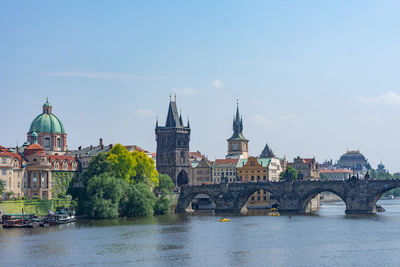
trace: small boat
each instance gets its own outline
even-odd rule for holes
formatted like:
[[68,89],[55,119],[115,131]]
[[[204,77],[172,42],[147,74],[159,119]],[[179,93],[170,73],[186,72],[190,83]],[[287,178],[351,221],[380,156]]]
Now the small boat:
[[278,211],[278,209],[276,208],[270,208],[269,211]]
[[273,212],[275,213],[271,213],[268,215],[273,216],[279,216],[281,215],[277,212]]
[[35,215],[33,214],[5,214],[2,216],[3,228],[33,228],[39,226],[39,222]]
[[75,211],[71,209],[63,208],[64,209],[60,209],[55,212],[53,212],[49,211],[49,214],[45,219],[41,225],[42,226],[46,226],[60,224],[64,224],[74,222],[76,221],[76,215]]
[[221,222],[228,222],[231,220],[226,218],[222,218],[218,221]]

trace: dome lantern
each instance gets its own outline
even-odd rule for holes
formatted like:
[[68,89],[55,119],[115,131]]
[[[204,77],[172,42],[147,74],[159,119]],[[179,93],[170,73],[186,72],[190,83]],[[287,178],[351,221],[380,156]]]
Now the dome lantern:
[[48,102],[48,98],[46,98],[46,101],[44,105],[43,106],[43,114],[51,114],[52,112],[52,105]]

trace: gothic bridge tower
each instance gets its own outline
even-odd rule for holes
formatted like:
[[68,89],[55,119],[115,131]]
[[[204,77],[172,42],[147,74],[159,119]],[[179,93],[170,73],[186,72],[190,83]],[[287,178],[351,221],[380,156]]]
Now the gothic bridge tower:
[[155,131],[157,146],[156,154],[157,152],[156,167],[158,172],[162,174],[166,174],[171,177],[175,184],[180,185],[187,184],[189,181],[190,166],[189,159],[189,150],[190,132],[189,119],[186,126],[184,126],[181,115],[178,114],[176,103],[176,95],[173,102],[170,95],[170,102],[165,126],[159,126],[157,119]]
[[233,120],[233,135],[227,140],[228,144],[228,153],[226,156],[227,159],[233,159],[248,158],[248,144],[249,140],[245,138],[242,132],[243,130],[243,122],[239,112],[239,105],[237,102],[237,106],[236,115]]

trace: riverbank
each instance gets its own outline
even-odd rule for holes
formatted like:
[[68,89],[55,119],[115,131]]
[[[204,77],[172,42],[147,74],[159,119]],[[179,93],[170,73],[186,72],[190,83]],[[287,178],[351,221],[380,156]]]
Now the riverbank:
[[11,214],[20,213],[24,210],[24,213],[30,213],[34,214],[38,216],[43,216],[47,215],[49,210],[55,210],[62,207],[69,208],[71,204],[71,199],[60,199],[44,200],[46,199],[41,200],[37,199],[38,200],[24,200],[8,201],[4,201],[0,202],[0,210],[3,214],[7,213]]

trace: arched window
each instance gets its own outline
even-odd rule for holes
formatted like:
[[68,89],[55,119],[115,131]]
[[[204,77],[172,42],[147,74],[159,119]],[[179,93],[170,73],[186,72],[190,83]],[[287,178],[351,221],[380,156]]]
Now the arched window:
[[63,170],[68,170],[68,162],[66,161],[64,161],[62,166]]
[[54,163],[54,169],[57,169],[58,171],[59,167],[59,162],[56,160]]
[[77,169],[77,165],[76,161],[73,161],[72,165],[72,169],[75,170]]
[[18,160],[15,160],[13,165],[14,165],[15,168],[18,168]]

